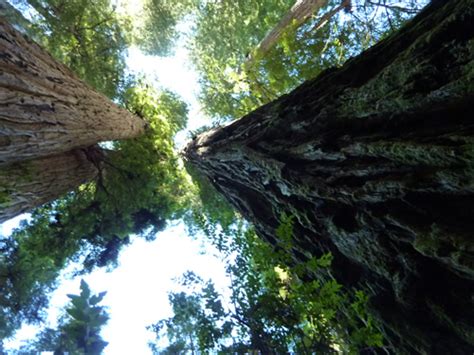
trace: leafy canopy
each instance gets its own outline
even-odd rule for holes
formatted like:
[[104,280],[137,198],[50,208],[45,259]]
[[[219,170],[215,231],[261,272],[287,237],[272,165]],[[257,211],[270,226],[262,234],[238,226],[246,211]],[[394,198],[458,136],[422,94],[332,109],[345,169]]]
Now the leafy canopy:
[[285,353],[292,352],[304,354],[321,353],[358,353],[361,349],[382,346],[382,337],[377,324],[367,310],[368,298],[361,290],[344,290],[340,284],[332,278],[329,272],[332,257],[329,253],[319,257],[309,256],[306,262],[295,264],[293,260],[292,241],[292,218],[283,216],[282,223],[275,233],[279,242],[275,248],[260,239],[251,229],[243,230],[235,226],[224,242],[218,245],[227,258],[227,275],[231,284],[230,297],[219,294],[211,281],[205,281],[192,272],[187,272],[180,281],[185,291],[170,293],[169,298],[174,313],[172,317],[159,321],[150,327],[156,334],[157,340],[168,339],[168,346],[160,350],[156,342],[149,345],[155,353],[172,353],[176,351],[195,351],[217,353],[245,353],[256,351],[263,353]]
[[247,113],[293,89],[299,84],[316,76],[327,68],[340,65],[353,56],[372,45],[392,31],[396,29],[407,19],[414,15],[427,1],[421,0],[406,1],[403,6],[391,6],[388,2],[353,1],[350,11],[341,11],[315,30],[322,16],[341,4],[341,0],[330,0],[318,15],[313,17],[300,27],[290,26],[284,30],[284,35],[274,48],[264,56],[257,58],[249,65],[248,60],[255,47],[294,4],[294,0],[283,0],[279,1],[265,0],[252,1],[239,0],[235,1],[205,1],[196,15],[196,29],[190,41],[192,59],[200,75],[201,92],[200,99],[206,113],[218,121],[240,118]]
[[17,0],[16,2],[25,9],[30,9],[32,20],[27,32],[57,59],[62,62],[75,72],[78,76],[97,90],[111,98],[117,98],[120,90],[124,83],[125,57],[125,52],[130,41],[128,34],[130,27],[130,20],[117,14],[110,0]]
[[62,354],[66,353],[75,354],[100,354],[108,344],[100,335],[101,328],[106,324],[109,318],[106,307],[99,305],[107,292],[101,292],[97,295],[93,295],[87,283],[81,279],[80,288],[81,291],[79,295],[68,294],[71,303],[65,308],[66,313],[60,317],[57,328],[45,328],[36,338],[20,350],[20,354],[36,354],[40,352],[53,352],[56,354]]
[[180,21],[183,21],[187,15],[197,8],[198,4],[198,0],[181,0],[177,1],[171,0],[143,0],[143,19],[135,19],[133,22],[134,27],[133,36],[134,43],[145,53],[150,55],[167,56],[172,54],[175,46],[176,41],[180,38],[180,33],[177,27]]

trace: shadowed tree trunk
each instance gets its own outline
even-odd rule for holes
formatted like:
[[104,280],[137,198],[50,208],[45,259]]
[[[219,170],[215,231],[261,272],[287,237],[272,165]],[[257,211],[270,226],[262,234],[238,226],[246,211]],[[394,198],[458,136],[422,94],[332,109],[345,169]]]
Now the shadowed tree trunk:
[[0,165],[52,155],[56,155],[77,148],[92,146],[98,142],[129,138],[137,136],[144,132],[146,125],[142,119],[117,106],[104,96],[96,92],[80,80],[66,67],[58,62],[39,46],[12,28],[4,19],[0,17]]
[[87,149],[78,149],[57,155],[40,158],[30,161],[21,162],[3,166],[0,172],[0,223],[60,197],[64,194],[75,189],[83,183],[93,180],[99,176],[101,167],[101,159],[102,151],[97,147],[91,147]]
[[278,243],[274,232],[282,212],[295,216],[294,239],[294,255],[296,263],[308,251],[315,255],[330,251],[334,256],[333,273],[343,285],[364,287],[372,297],[372,307],[383,322],[389,347],[396,352],[440,354],[470,354],[474,348],[474,157],[474,81],[474,0],[435,1],[399,31],[338,69],[329,70],[290,93],[231,124],[200,135],[189,144],[185,152],[186,158],[207,176],[214,185],[254,224],[259,235],[274,244]]

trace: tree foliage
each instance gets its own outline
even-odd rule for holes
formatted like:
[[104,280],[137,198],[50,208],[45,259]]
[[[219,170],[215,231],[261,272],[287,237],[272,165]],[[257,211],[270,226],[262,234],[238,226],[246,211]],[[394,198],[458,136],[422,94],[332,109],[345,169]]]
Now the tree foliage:
[[27,32],[57,59],[65,64],[70,68],[81,78],[97,90],[111,98],[116,98],[124,83],[125,57],[125,52],[130,40],[128,33],[130,29],[130,20],[122,16],[118,16],[110,0],[17,0],[16,3],[27,9],[33,14],[30,27]]
[[46,328],[42,330],[35,340],[30,341],[27,345],[22,347],[19,352],[24,355],[29,354],[36,354],[39,352],[54,352],[54,354],[101,354],[108,343],[102,339],[100,333],[101,329],[107,322],[109,317],[105,306],[99,306],[107,292],[100,292],[99,294],[93,295],[87,283],[81,279],[80,288],[81,291],[79,295],[68,294],[71,303],[65,308],[66,313],[59,319],[59,325],[55,328]]
[[375,43],[388,33],[399,27],[402,22],[417,12],[426,1],[407,1],[401,6],[396,2],[354,1],[351,8],[332,17],[323,26],[320,22],[320,18],[340,4],[339,0],[331,0],[321,13],[298,28],[290,26],[280,42],[266,56],[254,59],[251,66],[246,65],[247,60],[253,49],[271,28],[277,24],[281,17],[293,4],[292,0],[278,1],[259,0],[250,2],[246,1],[215,1],[205,2],[197,15],[195,32],[191,41],[192,58],[200,75],[201,93],[201,101],[207,114],[219,121],[240,118],[245,114],[289,91],[304,81],[314,77],[327,68],[340,65],[349,58]]
[[[303,354],[322,353],[357,353],[362,349],[383,346],[377,323],[367,311],[368,298],[362,290],[344,290],[328,271],[331,263],[331,255],[327,254],[316,257],[308,254],[306,263],[295,263],[293,258],[292,231],[292,218],[283,216],[282,223],[275,233],[281,242],[276,249],[256,236],[253,230],[234,228],[223,243],[219,243],[219,248],[227,257],[227,273],[231,286],[229,298],[219,294],[211,281],[205,281],[191,271],[182,276],[181,284],[187,291],[170,293],[169,299],[175,315],[151,325],[158,339],[168,339],[169,344],[164,353],[177,350],[227,353],[231,352],[244,353],[259,351],[265,354],[294,352]],[[150,346],[158,353],[159,349],[156,343]]]
[[[230,335],[230,323],[226,323],[222,324],[221,319],[225,316],[224,309],[213,284],[209,282],[202,287],[202,294],[189,294],[185,292],[178,292],[169,294],[169,300],[172,306],[173,314],[171,318],[161,320],[150,327],[156,334],[165,333],[170,344],[165,348],[160,350],[155,344],[150,344],[150,348],[155,352],[164,353],[168,353],[185,352],[190,351],[193,353],[197,352],[212,351],[220,338]],[[188,273],[186,279],[189,283],[189,277],[194,278],[197,276],[192,273]]]
[[180,38],[180,33],[177,27],[178,23],[195,10],[198,5],[198,0],[181,0],[177,1],[169,0],[145,0],[143,4],[143,10],[144,19],[136,19],[134,33],[134,41],[144,53],[152,55],[167,56],[173,53],[176,41]]

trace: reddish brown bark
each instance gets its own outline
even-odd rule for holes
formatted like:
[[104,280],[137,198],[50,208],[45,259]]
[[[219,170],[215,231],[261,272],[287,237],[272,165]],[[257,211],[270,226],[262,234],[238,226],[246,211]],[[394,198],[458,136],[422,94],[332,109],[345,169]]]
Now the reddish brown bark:
[[117,106],[104,96],[96,92],[78,78],[65,66],[54,59],[39,46],[12,28],[4,19],[0,18],[0,165],[18,161],[29,160],[50,155],[55,155],[78,148],[91,146],[99,142],[135,137],[144,132],[146,124],[142,119]]
[[34,160],[15,163],[3,166],[0,172],[0,223],[58,198],[64,194],[75,189],[83,183],[94,180],[99,174],[99,161],[93,159],[94,151],[100,152],[100,148],[91,148],[87,149],[78,149],[57,155],[39,158]]

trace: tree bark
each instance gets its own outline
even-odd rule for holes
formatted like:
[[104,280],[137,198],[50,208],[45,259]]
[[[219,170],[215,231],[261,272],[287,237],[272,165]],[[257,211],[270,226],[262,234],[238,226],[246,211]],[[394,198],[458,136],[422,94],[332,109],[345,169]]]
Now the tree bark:
[[253,222],[259,235],[274,244],[278,243],[275,233],[282,212],[295,216],[294,237],[294,262],[329,251],[335,256],[331,271],[340,282],[349,287],[363,287],[372,297],[372,307],[382,320],[390,349],[399,353],[468,354],[474,350],[474,248],[472,232],[474,228],[474,60],[474,0],[435,1],[399,31],[338,69],[329,70],[290,93],[231,124],[200,135],[189,144],[185,151],[186,158],[207,176],[210,180],[245,217]]
[[4,166],[0,172],[0,223],[1,223],[22,213],[29,211],[46,203],[57,199],[66,193],[75,189],[83,183],[94,180],[100,173],[100,159],[93,158],[101,154],[101,149],[97,147],[91,147],[87,149],[78,149],[57,155],[40,158],[30,161],[15,163]]
[[63,153],[73,149],[91,146],[99,142],[135,137],[144,132],[146,125],[145,121],[112,103],[108,98],[96,92],[80,80],[66,67],[55,60],[39,46],[12,28],[4,19],[0,18],[0,165]]
[[270,30],[263,40],[254,48],[244,66],[250,67],[255,59],[262,57],[272,49],[276,45],[287,29],[291,26],[299,27],[315,14],[323,7],[327,5],[327,0],[297,0],[288,12],[284,15],[276,26]]

